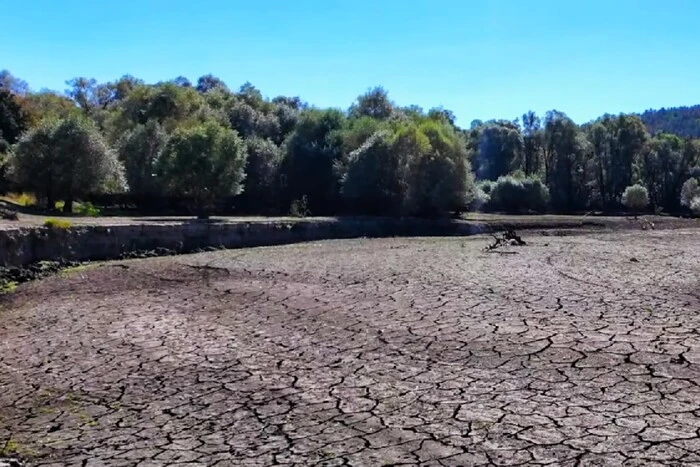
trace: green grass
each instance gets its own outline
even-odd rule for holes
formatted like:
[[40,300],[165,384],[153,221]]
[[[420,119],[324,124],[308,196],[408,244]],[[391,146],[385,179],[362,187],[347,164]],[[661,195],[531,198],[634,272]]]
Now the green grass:
[[1,282],[0,283],[0,295],[10,294],[16,290],[18,284],[14,281],[3,281]]
[[[73,207],[73,214],[81,216],[96,217],[101,215],[101,210],[89,202],[81,203],[83,202],[74,202]],[[54,206],[56,210],[62,211],[66,203],[63,201],[57,201]]]
[[5,200],[23,207],[35,206],[38,202],[34,194],[28,193],[9,193],[1,198]]
[[49,228],[56,229],[64,229],[64,230],[69,228],[73,225],[71,221],[61,219],[49,218],[44,222],[44,226]]

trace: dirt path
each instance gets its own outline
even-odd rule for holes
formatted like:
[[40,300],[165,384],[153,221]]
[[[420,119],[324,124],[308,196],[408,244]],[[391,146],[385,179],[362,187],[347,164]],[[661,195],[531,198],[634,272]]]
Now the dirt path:
[[93,267],[23,286],[0,310],[0,447],[31,459],[31,465],[81,466],[342,465],[698,465],[700,457],[700,230],[683,230],[558,237],[526,237],[530,246],[511,249],[516,254],[482,253],[486,237],[331,241],[125,262]]

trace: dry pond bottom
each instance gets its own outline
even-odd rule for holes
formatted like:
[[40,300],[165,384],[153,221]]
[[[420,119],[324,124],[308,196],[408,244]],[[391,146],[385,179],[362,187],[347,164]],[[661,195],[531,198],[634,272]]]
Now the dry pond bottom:
[[0,313],[0,456],[15,456],[34,466],[54,466],[423,465],[698,465],[700,456],[700,230],[666,230],[558,236],[524,236],[529,245],[483,252],[489,237],[340,240],[108,263],[77,269],[19,287],[16,292],[2,299]]

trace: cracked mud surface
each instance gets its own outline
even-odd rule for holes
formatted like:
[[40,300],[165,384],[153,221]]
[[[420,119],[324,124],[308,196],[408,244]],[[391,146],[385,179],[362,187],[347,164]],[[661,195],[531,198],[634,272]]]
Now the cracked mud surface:
[[517,254],[482,253],[488,237],[330,241],[106,264],[24,285],[0,309],[0,450],[6,441],[33,465],[77,466],[378,465],[698,465],[700,452],[700,231],[683,230],[526,238],[531,246],[510,249]]

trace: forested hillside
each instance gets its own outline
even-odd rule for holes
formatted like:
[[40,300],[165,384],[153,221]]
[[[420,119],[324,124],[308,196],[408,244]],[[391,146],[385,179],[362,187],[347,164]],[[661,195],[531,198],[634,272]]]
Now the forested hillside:
[[128,75],[106,84],[82,77],[68,81],[66,92],[32,91],[26,83],[4,70],[0,75],[0,191],[30,192],[50,210],[61,200],[64,211],[71,211],[75,202],[88,199],[121,204],[145,212],[183,207],[200,212],[314,215],[353,214],[439,216],[477,209],[511,212],[577,212],[593,210],[659,210],[700,209],[700,192],[696,178],[700,173],[700,141],[686,136],[694,133],[678,122],[673,127],[678,134],[648,132],[650,114],[607,116],[580,127],[561,111],[553,110],[541,116],[529,111],[516,120],[474,121],[469,128],[459,128],[451,111],[440,107],[428,109],[393,102],[384,88],[369,89],[345,109],[316,108],[295,96],[267,97],[249,82],[234,90],[213,75],[202,76],[194,83],[183,77],[152,84]]
[[696,105],[688,107],[664,108],[657,110],[648,110],[641,114],[641,118],[651,133],[655,134],[659,132],[670,133],[683,137],[700,138],[700,105]]

